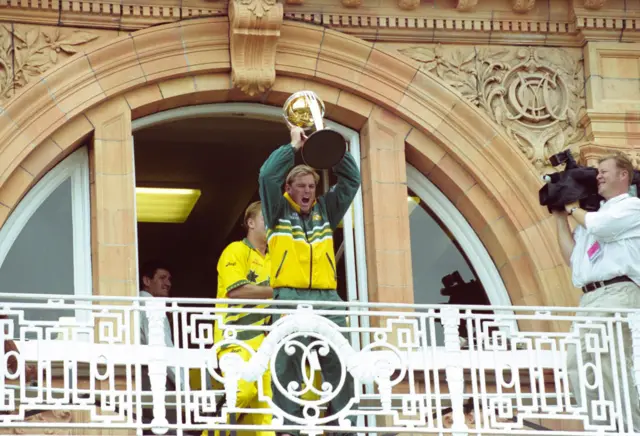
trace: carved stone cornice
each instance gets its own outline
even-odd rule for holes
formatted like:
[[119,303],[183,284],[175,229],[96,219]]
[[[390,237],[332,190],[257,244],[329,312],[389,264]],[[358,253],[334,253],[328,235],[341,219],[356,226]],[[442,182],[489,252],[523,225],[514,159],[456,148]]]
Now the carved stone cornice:
[[233,84],[245,93],[252,96],[265,91],[271,87],[275,80],[275,63],[276,47],[280,34],[280,30],[283,20],[283,5],[275,0],[232,0],[229,5],[230,37],[230,48]]
[[606,0],[584,0],[584,7],[587,9],[598,10],[602,8],[606,2]]
[[514,12],[521,13],[527,13],[532,10],[535,6],[535,0],[512,0],[512,8]]
[[400,9],[405,10],[412,10],[417,9],[420,5],[420,0],[397,0],[397,4]]
[[478,1],[479,0],[458,0],[457,2],[456,9],[460,10],[461,11],[468,11],[470,10],[477,5]]
[[[341,4],[345,7],[350,8],[356,8],[362,5],[363,0],[341,0]],[[402,1],[404,0],[400,0],[398,1]]]
[[421,63],[423,69],[445,81],[471,103],[487,113],[509,135],[532,164],[541,172],[548,171],[548,157],[571,146],[585,142],[585,129],[579,124],[585,108],[583,61],[579,52],[577,56],[565,50],[548,48],[495,46],[461,47],[447,47],[439,44],[434,47],[422,45],[399,50],[403,54]]
[[640,169],[640,150],[636,150],[625,147],[606,145],[591,142],[580,147],[579,162],[584,165],[591,166],[597,166],[599,159],[612,154],[621,152],[627,155],[630,159],[635,169]]
[[587,110],[583,115],[580,124],[584,127],[588,139],[593,142],[600,144],[607,144],[618,147],[630,143],[638,143],[640,140],[640,131],[634,128],[628,128],[639,124],[634,112],[619,111],[613,112],[604,112],[593,110]]
[[[434,42],[472,44],[488,41],[495,44],[520,44],[583,47],[585,40],[640,41],[640,11],[608,8],[605,0],[576,0],[572,3],[567,0],[567,12],[557,13],[555,21],[535,13],[489,14],[474,10],[479,0],[458,0],[448,8],[429,9],[428,14],[408,14],[402,17],[402,10],[419,11],[426,7],[417,0],[396,0],[398,14],[382,8],[378,14],[370,8],[360,13],[352,8],[359,6],[363,0],[336,0],[334,5],[314,2],[319,0],[285,0],[285,18],[320,25],[371,41],[406,42]],[[99,0],[74,0],[38,2],[26,0],[17,0],[9,2],[0,2],[0,20],[6,22],[19,22],[28,24],[83,27],[132,31],[160,24],[198,17],[227,16],[229,3],[225,0],[194,0],[180,6],[171,6],[150,0],[125,0],[118,2]],[[534,0],[510,0],[514,11],[525,11],[534,4]],[[451,14],[457,10],[465,13]]]
[[213,2],[207,1],[193,2],[189,5],[174,6],[161,2],[156,3],[152,0],[145,2],[140,2],[93,0],[69,0],[43,1],[16,0],[9,2],[0,2],[0,20],[7,22],[17,22],[40,25],[89,27],[102,29],[137,30],[155,25],[193,18],[204,17],[223,16],[227,15],[227,2],[217,1]]

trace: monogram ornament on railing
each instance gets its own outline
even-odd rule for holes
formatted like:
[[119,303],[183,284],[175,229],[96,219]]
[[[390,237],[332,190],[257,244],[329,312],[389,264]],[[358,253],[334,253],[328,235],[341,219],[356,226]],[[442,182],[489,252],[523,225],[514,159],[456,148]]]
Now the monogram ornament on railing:
[[420,46],[399,50],[404,54],[423,63],[423,69],[443,79],[473,104],[483,110],[512,137],[521,150],[537,169],[542,172],[549,170],[548,157],[570,146],[577,144],[584,140],[585,132],[579,122],[585,110],[583,66],[582,59],[577,59],[569,53],[559,49],[525,48],[502,47],[498,48],[478,47],[447,49],[440,45],[434,47]]
[[[391,413],[391,388],[401,382],[407,373],[400,350],[386,342],[386,334],[378,335],[374,341],[359,352],[354,350],[351,345],[331,321],[314,313],[311,307],[301,304],[297,311],[277,321],[257,352],[246,348],[252,355],[249,361],[243,360],[239,355],[232,353],[224,355],[219,361],[220,369],[226,375],[220,380],[224,383],[227,400],[227,407],[231,412],[235,408],[237,387],[240,379],[257,382],[269,366],[275,387],[291,401],[301,406],[303,411],[301,417],[288,414],[274,405],[274,424],[283,424],[283,415],[296,424],[314,427],[337,421],[343,426],[349,426],[350,422],[346,418],[350,411],[350,406],[357,404],[360,400],[357,394],[343,410],[333,410],[323,416],[320,411],[327,407],[343,388],[348,370],[358,383],[370,383],[375,382],[378,387],[383,411]],[[298,383],[292,383],[286,386],[276,377],[275,356],[281,351],[291,355],[295,354],[297,349],[302,352],[301,366],[314,368],[314,354],[327,356],[332,349],[340,361],[342,370],[338,386],[333,386],[327,382],[323,382],[320,389],[316,388],[315,371],[302,371],[303,379]],[[229,334],[234,328],[230,327],[223,342],[216,344],[216,348],[239,344],[234,333]],[[318,399],[314,400],[304,399],[305,394],[313,393]]]

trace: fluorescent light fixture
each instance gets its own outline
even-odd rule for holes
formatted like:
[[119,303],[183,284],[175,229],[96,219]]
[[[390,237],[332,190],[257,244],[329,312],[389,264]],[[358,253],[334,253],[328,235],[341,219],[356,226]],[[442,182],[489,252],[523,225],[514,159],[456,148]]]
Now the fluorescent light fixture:
[[186,221],[202,193],[199,189],[148,188],[146,187],[136,187],[136,196],[137,218],[137,222],[158,223],[183,223]]
[[408,211],[409,215],[413,214],[412,213],[420,203],[420,198],[416,196],[408,196],[407,198],[409,211],[408,209]]

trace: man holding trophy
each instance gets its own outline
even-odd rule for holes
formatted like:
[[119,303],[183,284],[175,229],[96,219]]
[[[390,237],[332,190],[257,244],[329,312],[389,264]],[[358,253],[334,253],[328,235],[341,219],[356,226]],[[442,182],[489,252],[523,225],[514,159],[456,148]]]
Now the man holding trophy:
[[[291,143],[277,148],[262,166],[259,176],[259,190],[267,232],[268,248],[271,258],[271,286],[273,290],[273,300],[342,301],[337,292],[337,273],[333,240],[332,235],[352,202],[360,186],[360,172],[354,159],[346,149],[346,141],[339,133],[323,128],[324,105],[316,95],[308,90],[291,95],[284,106],[285,118],[290,129]],[[276,357],[273,379],[273,402],[285,412],[284,425],[293,424],[286,415],[302,417],[301,407],[283,395],[274,384],[276,379],[285,389],[292,381],[302,385],[304,380],[301,370],[301,350],[297,349],[291,357],[281,351]],[[326,356],[317,356],[324,383],[330,383],[334,390],[339,384],[343,369],[335,353],[331,352]],[[344,386],[328,407],[335,413],[349,406],[354,394],[354,379],[347,372]],[[320,178],[315,169],[332,168],[337,177],[337,183],[316,199],[316,189]],[[340,327],[346,327],[346,317],[342,315],[325,315]],[[307,165],[294,166],[295,153],[299,151]],[[349,420],[355,425],[355,416]],[[280,432],[281,436],[294,434]]]

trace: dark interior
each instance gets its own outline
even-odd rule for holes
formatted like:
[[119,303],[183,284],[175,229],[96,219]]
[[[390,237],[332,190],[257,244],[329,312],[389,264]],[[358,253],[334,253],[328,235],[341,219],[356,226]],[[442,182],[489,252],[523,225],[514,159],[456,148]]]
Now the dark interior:
[[[139,263],[155,258],[167,262],[171,267],[173,278],[173,297],[215,298],[217,283],[216,267],[219,256],[226,245],[245,236],[245,232],[241,225],[244,210],[249,203],[258,199],[258,173],[262,164],[273,150],[289,141],[289,131],[284,123],[237,117],[214,117],[179,120],[140,130],[134,133],[136,185],[152,187],[197,188],[203,192],[186,223],[180,224],[138,223]],[[341,289],[344,293],[344,260],[339,265]],[[337,231],[335,237],[336,251],[342,241],[342,231]]]

